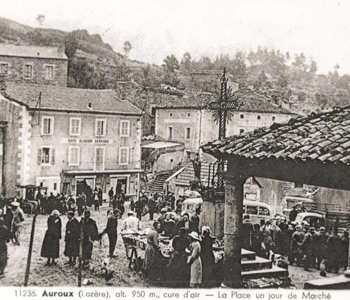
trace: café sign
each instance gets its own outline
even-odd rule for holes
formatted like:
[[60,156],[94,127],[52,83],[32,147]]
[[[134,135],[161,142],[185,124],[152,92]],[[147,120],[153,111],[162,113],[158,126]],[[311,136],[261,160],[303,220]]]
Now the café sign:
[[68,144],[112,144],[113,142],[114,141],[110,139],[98,138],[61,138],[61,143]]

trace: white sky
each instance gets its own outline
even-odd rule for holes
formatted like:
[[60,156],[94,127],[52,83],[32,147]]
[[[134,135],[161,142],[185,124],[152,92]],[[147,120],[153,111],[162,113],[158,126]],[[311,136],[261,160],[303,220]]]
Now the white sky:
[[350,73],[350,1],[322,0],[227,0],[97,0],[1,0],[0,16],[31,26],[39,27],[36,17],[39,13],[46,16],[44,27],[61,29],[67,31],[78,29],[86,29],[91,33],[97,33],[117,51],[121,53],[124,41],[129,40],[133,47],[129,58],[152,63],[161,64],[166,55],[173,54],[180,60],[184,52],[189,51],[194,58],[198,58],[202,55],[208,55],[212,58],[221,53],[233,54],[237,50],[254,50],[259,46],[297,53],[303,52],[308,59],[311,55],[319,65],[319,73],[327,73],[338,62],[342,73]]

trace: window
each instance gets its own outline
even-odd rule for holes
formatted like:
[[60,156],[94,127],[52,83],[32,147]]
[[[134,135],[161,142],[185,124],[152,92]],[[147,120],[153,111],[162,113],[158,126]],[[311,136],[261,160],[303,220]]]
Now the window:
[[170,117],[173,117],[173,113],[171,111],[169,114]]
[[257,215],[258,214],[258,210],[257,206],[247,206],[246,211],[247,214]]
[[96,119],[95,131],[95,135],[98,136],[105,136],[106,134],[106,120],[104,119]]
[[130,133],[130,121],[126,120],[121,120],[120,125],[120,136],[123,137],[129,137]]
[[244,133],[244,129],[240,129],[239,132],[239,134],[243,134]]
[[43,117],[42,120],[42,125],[41,129],[42,131],[42,135],[53,135],[54,123],[54,118],[52,117]]
[[105,156],[105,148],[103,147],[96,147],[95,150],[95,170],[98,171],[102,171],[104,170]]
[[122,165],[127,165],[129,160],[128,158],[129,156],[129,148],[125,147],[121,147],[119,150],[119,164]]
[[260,114],[259,116],[258,114],[257,119],[260,120],[261,118]]
[[9,74],[8,73],[8,63],[0,63],[0,74],[5,75]]
[[270,214],[270,212],[267,208],[263,207],[259,207],[259,215],[269,216]]
[[174,138],[173,133],[173,127],[168,127],[168,140],[172,140]]
[[244,119],[244,114],[240,114],[240,119]]
[[54,78],[54,66],[52,65],[46,65],[45,68],[45,79],[48,80],[53,80]]
[[191,139],[191,128],[190,127],[186,127],[185,130],[185,139]]
[[81,118],[70,118],[70,135],[79,136],[81,133]]
[[276,119],[274,115],[272,118],[272,121],[276,121],[274,120]]
[[154,116],[155,116],[156,112],[156,108],[154,107],[152,107],[151,110],[151,115]]
[[187,113],[187,117],[190,117],[191,115],[191,113]]
[[31,79],[33,76],[33,66],[30,64],[25,64],[24,67],[24,78],[29,79]]
[[55,164],[55,149],[54,149],[50,146],[44,146],[38,149],[38,165],[46,165]]
[[80,164],[80,147],[78,146],[70,146],[69,149],[69,156],[68,161],[70,166],[76,166]]

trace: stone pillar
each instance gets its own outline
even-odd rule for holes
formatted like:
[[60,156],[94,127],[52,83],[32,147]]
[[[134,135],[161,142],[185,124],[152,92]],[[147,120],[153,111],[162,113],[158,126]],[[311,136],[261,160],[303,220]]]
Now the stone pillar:
[[228,287],[237,288],[241,287],[241,241],[240,234],[242,225],[243,203],[244,194],[242,189],[247,178],[239,175],[230,177],[226,175],[225,179],[225,203],[224,226],[224,252],[225,250],[223,277],[224,279],[223,284]]

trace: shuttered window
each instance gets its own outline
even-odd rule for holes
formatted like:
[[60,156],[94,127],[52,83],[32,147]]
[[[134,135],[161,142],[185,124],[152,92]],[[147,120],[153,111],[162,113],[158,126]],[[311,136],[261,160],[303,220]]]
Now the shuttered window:
[[38,157],[37,159],[38,165],[51,165],[55,164],[55,149],[51,147],[42,147],[38,149]]

